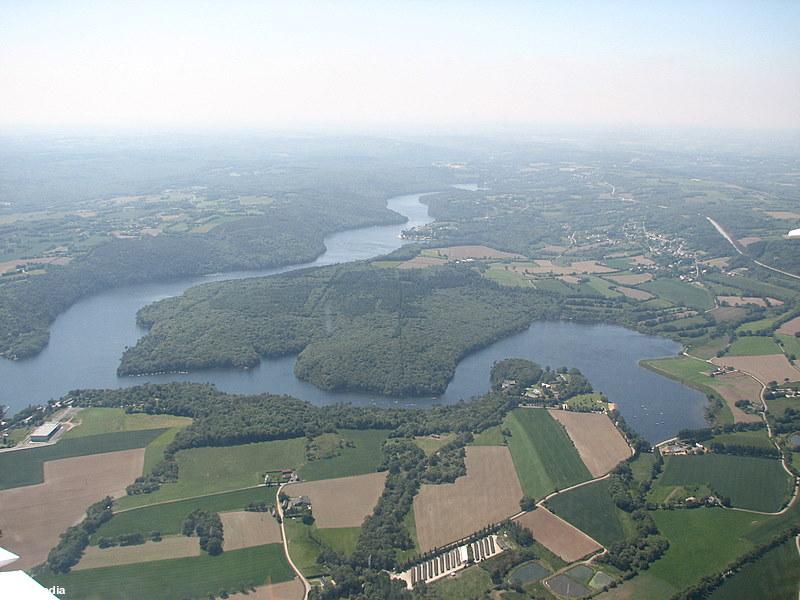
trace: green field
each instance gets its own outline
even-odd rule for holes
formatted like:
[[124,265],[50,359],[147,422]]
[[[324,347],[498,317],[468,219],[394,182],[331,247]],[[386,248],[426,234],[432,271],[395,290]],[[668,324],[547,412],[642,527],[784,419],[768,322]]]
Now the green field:
[[95,435],[61,440],[54,444],[35,448],[0,453],[0,490],[43,482],[43,462],[52,460],[145,447],[154,439],[163,433],[164,429],[157,429]]
[[483,431],[474,436],[474,439],[471,445],[505,445],[506,442],[502,433],[500,426],[494,426]]
[[506,418],[504,424],[513,432],[508,444],[524,493],[533,498],[539,499],[556,489],[561,489],[592,478],[590,474],[580,458],[574,446],[563,428],[545,409],[514,409]]
[[759,448],[774,448],[773,444],[768,436],[766,428],[757,430],[727,433],[714,436],[711,441],[727,444],[731,444],[756,447]]
[[187,417],[179,417],[168,415],[151,415],[140,413],[129,414],[118,408],[87,408],[79,412],[72,420],[80,422],[80,425],[68,431],[63,435],[63,439],[68,439],[108,433],[154,429],[164,429],[174,427],[184,427],[191,423],[192,419]]
[[716,454],[703,454],[705,455],[668,457],[665,462],[664,472],[657,481],[655,487],[660,488],[693,484],[707,484],[718,493],[730,498],[733,506],[767,512],[774,512],[781,509],[788,497],[790,484],[789,478],[778,460],[772,459]]
[[649,480],[651,476],[653,466],[656,461],[656,456],[651,453],[640,453],[629,463],[634,479],[641,482]]
[[260,487],[219,494],[210,495],[199,498],[166,503],[115,513],[112,519],[104,524],[92,537],[91,543],[96,544],[100,537],[111,537],[126,533],[140,532],[146,535],[153,531],[159,531],[164,535],[180,533],[183,520],[192,511],[200,508],[217,512],[224,511],[243,510],[248,503],[263,501],[274,506],[277,487]]
[[143,472],[150,473],[154,466],[163,460],[165,451],[167,447],[174,439],[177,434],[183,427],[170,427],[148,444],[145,450],[145,456]]
[[318,530],[312,526],[307,526],[294,519],[286,519],[284,522],[289,551],[293,561],[305,577],[312,577],[324,574],[328,571],[316,562],[322,548],[314,536]]
[[796,360],[800,360],[800,338],[782,334],[778,334],[778,337],[781,341],[783,345],[783,351],[788,356],[795,355]]
[[483,274],[483,276],[501,285],[512,287],[521,287],[528,288],[533,287],[532,282],[523,275],[515,271],[507,270],[500,264],[491,264]]
[[148,505],[164,501],[203,496],[216,492],[235,490],[263,483],[263,472],[285,468],[297,468],[305,463],[305,438],[294,439],[265,442],[224,447],[212,447],[198,448],[179,452],[175,455],[179,466],[179,478],[177,482],[162,485],[161,489],[153,493],[124,497],[119,500],[119,508],[129,508]]
[[669,301],[677,305],[692,308],[703,311],[713,308],[713,301],[708,291],[701,287],[673,279],[658,279],[636,286],[642,289],[648,291],[661,298]]
[[341,449],[341,454],[330,458],[307,461],[305,451],[306,438],[298,438],[232,446],[199,448],[177,452],[176,459],[179,466],[179,478],[177,482],[162,485],[161,489],[153,493],[120,498],[119,508],[130,508],[148,505],[164,501],[196,497],[218,492],[229,491],[257,485],[263,482],[263,472],[285,468],[295,468],[303,480],[314,480],[340,477],[374,472],[382,459],[381,445],[389,433],[383,430],[341,430],[341,437],[354,443],[354,447]]
[[727,580],[709,596],[710,600],[749,600],[755,598],[766,598],[777,600],[797,600],[800,587],[800,557],[794,539],[789,539],[783,544],[771,550],[755,562],[746,564],[741,570]]
[[242,588],[291,580],[294,574],[287,562],[280,543],[224,552],[215,558],[207,555],[77,571],[62,575],[46,575],[38,580],[47,587],[56,585],[66,588],[70,598],[85,600],[166,600],[208,598],[210,594],[218,594],[223,590],[230,592],[238,591]]
[[348,447],[341,449],[340,454],[331,458],[312,461],[307,463],[299,469],[298,473],[302,480],[312,480],[336,478],[362,474],[376,471],[383,459],[382,446],[389,434],[388,430],[343,430],[339,431],[340,438],[353,443],[355,447]]
[[775,343],[771,337],[761,336],[744,336],[736,339],[728,350],[727,355],[732,356],[766,355],[775,354],[779,354],[782,352],[780,347]]
[[454,578],[447,577],[430,584],[430,588],[435,591],[436,595],[435,597],[441,600],[462,600],[476,598],[484,598],[487,591],[492,588],[492,584],[489,574],[483,569],[477,565],[462,571]]
[[327,528],[325,529],[315,528],[313,534],[325,544],[337,551],[346,555],[351,555],[354,551],[361,531],[361,527],[352,527],[348,528]]
[[764,331],[771,330],[779,317],[769,317],[762,319],[743,323],[736,328],[736,333],[741,333],[745,331],[749,331],[753,333]]
[[597,392],[584,394],[578,394],[567,400],[567,405],[573,409],[586,409],[593,410],[607,406],[603,399],[603,395]]
[[603,480],[558,495],[547,502],[546,506],[553,512],[605,546],[624,539],[625,535],[621,512],[615,505],[611,497],[609,480]]

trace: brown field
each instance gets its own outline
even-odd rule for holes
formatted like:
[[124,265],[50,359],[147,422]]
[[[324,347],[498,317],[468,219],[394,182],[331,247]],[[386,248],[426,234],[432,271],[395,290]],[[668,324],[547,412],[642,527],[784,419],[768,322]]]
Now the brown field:
[[711,361],[715,364],[723,366],[730,366],[734,368],[751,374],[764,383],[772,381],[782,382],[786,379],[793,381],[800,380],[800,371],[792,366],[784,354],[773,354],[775,355],[752,356],[727,356],[720,358],[712,358]]
[[542,251],[550,253],[554,253],[559,254],[567,250],[567,247],[557,245],[549,244],[545,244],[541,249]]
[[621,286],[616,287],[616,291],[621,293],[626,296],[632,298],[636,300],[647,300],[651,299],[655,296],[647,291]]
[[124,494],[125,487],[142,474],[145,449],[130,450],[77,457],[44,462],[44,483],[0,491],[0,529],[3,533],[2,546],[22,557],[10,567],[24,570],[39,564],[45,560],[49,551],[58,541],[60,533],[82,519],[88,506],[107,495],[119,496]]
[[735,307],[719,307],[708,312],[717,322],[725,322],[737,320],[746,315],[747,313],[746,309]]
[[622,461],[626,459],[631,455],[631,451],[626,441],[611,421],[607,415],[599,413],[584,413],[560,410],[549,410],[550,414],[563,425],[576,448],[581,458],[593,477],[598,477],[607,473]]
[[[101,549],[97,546],[88,546],[81,560],[73,569],[74,571],[89,569],[161,560],[194,556],[199,556],[201,552],[198,538],[181,535],[163,537],[162,542],[155,542],[149,541],[140,545],[121,547],[114,547]],[[224,547],[228,549],[227,531],[225,531]]]
[[732,413],[735,422],[761,422],[759,415],[746,413],[734,405],[737,400],[748,400],[757,408],[761,406],[760,398],[762,386],[748,375],[734,372],[714,377],[711,387],[722,396]]
[[259,512],[237,511],[220,513],[220,517],[223,525],[224,545],[225,550],[233,550],[267,544],[282,542],[281,531],[276,519],[269,513]]
[[642,255],[636,255],[638,256],[629,257],[629,260],[635,265],[639,265],[650,266],[655,264],[654,261]]
[[318,528],[360,527],[367,516],[371,514],[384,488],[386,472],[377,472],[363,475],[293,484],[286,486],[285,493],[291,497],[308,496],[312,504],[312,511]]
[[776,306],[784,305],[782,301],[772,298],[751,297],[737,296],[716,296],[719,303],[726,303],[731,306],[736,306],[755,305],[764,307],[768,306],[767,301],[769,301],[769,305]]
[[653,279],[653,275],[649,273],[636,273],[634,274],[628,274],[612,275],[606,276],[606,278],[622,285],[636,285],[647,282]]
[[250,591],[246,594],[242,593],[233,594],[228,597],[232,600],[303,600],[305,594],[305,590],[303,585],[298,577],[293,580],[277,584],[273,584],[257,587],[255,591]]
[[605,273],[613,272],[615,270],[595,261],[582,261],[574,262],[567,266],[556,265],[552,261],[544,259],[537,259],[532,262],[520,263],[516,263],[509,265],[510,269],[523,274],[546,274],[563,275],[582,274]]
[[456,260],[472,258],[473,259],[525,259],[526,257],[522,255],[498,250],[482,245],[465,245],[463,246],[456,246],[433,249],[432,252],[449,260]]
[[796,220],[800,219],[800,213],[793,212],[789,211],[765,211],[767,215],[777,219],[784,220]]
[[800,331],[800,316],[799,316],[784,323],[777,329],[777,333],[788,335],[794,335]]
[[402,269],[422,268],[446,264],[447,260],[437,257],[420,255],[403,262],[396,267]]
[[702,262],[701,264],[707,264],[719,268],[726,268],[728,265],[731,259],[730,257],[722,257],[718,258],[712,259]]
[[525,513],[515,520],[521,525],[530,530],[535,540],[569,563],[573,562],[602,549],[600,545],[587,535],[543,507],[538,507],[534,511]]
[[414,511],[418,541],[423,552],[463,538],[489,524],[498,522],[519,512],[519,502],[523,494],[508,448],[504,446],[468,446],[465,459],[467,474],[450,483],[436,485],[424,484],[414,499]]
[[762,240],[762,238],[755,236],[748,236],[740,239],[738,241],[741,245],[746,246],[744,247],[749,246],[749,245]]

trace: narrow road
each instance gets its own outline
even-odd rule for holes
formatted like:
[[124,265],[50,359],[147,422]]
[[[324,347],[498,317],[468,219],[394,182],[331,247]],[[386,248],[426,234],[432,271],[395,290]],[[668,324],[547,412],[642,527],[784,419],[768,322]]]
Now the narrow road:
[[284,549],[285,555],[289,564],[303,584],[304,588],[304,600],[307,600],[311,589],[310,583],[308,581],[294,563],[291,558],[288,546],[288,540],[286,534],[284,520],[285,522],[284,515],[280,500],[280,494],[286,483],[279,485],[276,495],[276,510],[280,519],[280,523]]
[[[706,218],[715,228],[734,248],[739,255],[750,257],[743,251],[738,243],[732,237],[723,226],[710,217],[706,216]],[[800,280],[800,276],[765,264],[757,260],[751,258],[755,264],[772,271],[794,279]]]

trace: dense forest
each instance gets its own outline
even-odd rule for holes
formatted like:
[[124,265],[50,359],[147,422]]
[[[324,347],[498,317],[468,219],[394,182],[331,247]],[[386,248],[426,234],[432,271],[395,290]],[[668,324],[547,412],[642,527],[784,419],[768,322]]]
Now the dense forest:
[[535,318],[557,318],[562,312],[552,295],[502,288],[470,269],[458,265],[420,270],[380,269],[364,263],[299,271],[273,277],[205,285],[189,290],[184,296],[156,303],[139,311],[139,322],[152,330],[123,356],[119,374],[129,374],[222,367],[253,367],[262,357],[299,353],[294,373],[326,390],[358,389],[390,395],[438,394],[444,390],[459,360],[470,351],[527,326]]

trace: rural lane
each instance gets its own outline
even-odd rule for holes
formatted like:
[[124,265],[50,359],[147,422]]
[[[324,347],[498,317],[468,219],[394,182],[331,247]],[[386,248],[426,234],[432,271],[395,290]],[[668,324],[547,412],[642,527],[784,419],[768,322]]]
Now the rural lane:
[[284,515],[280,500],[281,493],[286,484],[284,483],[278,487],[276,494],[276,510],[280,519],[280,523],[284,549],[285,555],[288,562],[303,584],[304,588],[304,594],[303,599],[307,600],[311,587],[308,581],[294,563],[290,555],[284,522]]

